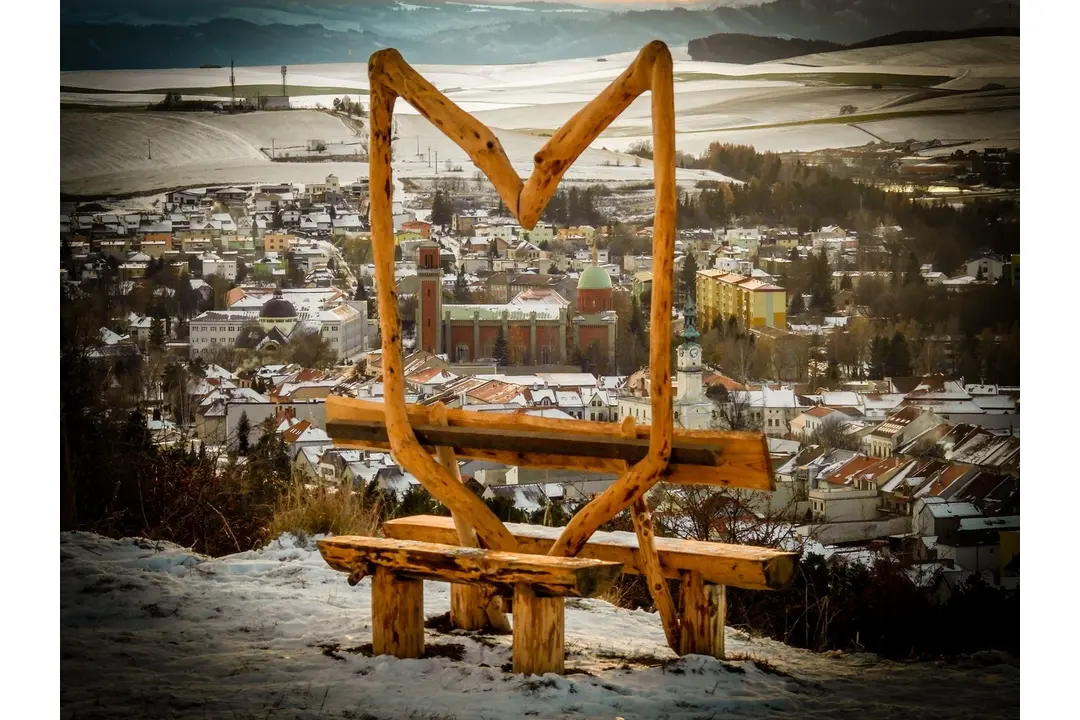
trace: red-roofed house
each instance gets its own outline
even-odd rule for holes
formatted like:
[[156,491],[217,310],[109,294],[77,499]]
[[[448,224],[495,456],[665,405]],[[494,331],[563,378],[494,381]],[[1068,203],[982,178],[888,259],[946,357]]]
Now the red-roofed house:
[[850,419],[848,415],[836,409],[822,406],[818,406],[804,411],[791,420],[789,424],[791,436],[796,439],[805,440],[811,437],[828,423],[846,422]]

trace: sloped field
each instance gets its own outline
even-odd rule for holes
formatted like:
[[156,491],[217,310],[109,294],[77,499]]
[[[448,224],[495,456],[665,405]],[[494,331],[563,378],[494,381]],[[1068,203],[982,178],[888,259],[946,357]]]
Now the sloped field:
[[[61,111],[61,192],[79,196],[118,195],[203,185],[272,182],[310,183],[322,181],[330,172],[347,182],[368,175],[366,162],[272,162],[260,148],[276,147],[276,157],[297,155],[311,139],[323,140],[335,155],[352,154],[365,146],[366,140],[357,137],[337,118],[322,111],[259,112],[243,114]],[[464,151],[421,116],[398,114],[394,166],[397,177],[427,177],[449,174],[471,180],[476,170]],[[588,148],[564,176],[569,181],[652,181],[652,163],[624,155]],[[526,178],[533,169],[533,157],[548,138],[518,132],[495,130],[517,173]],[[705,171],[679,170],[679,179],[691,183],[701,179],[724,180],[724,176]]]
[[[675,49],[677,148],[698,155],[712,142],[746,143],[771,152],[859,146],[884,139],[946,140],[1012,145],[1019,140],[1019,38],[975,38],[824,54],[750,66],[688,61],[683,49]],[[332,170],[345,180],[367,174],[365,164],[269,163],[261,148],[301,148],[310,140],[323,140],[335,156],[351,155],[361,148],[352,132],[334,116],[315,110],[238,115],[94,112],[62,112],[61,181],[63,192],[86,193],[149,191],[190,184],[320,180]],[[469,66],[415,66],[418,71],[457,104],[497,131],[514,166],[523,177],[533,170],[532,156],[552,134],[623,72],[636,53],[621,53],[598,63],[596,58],[513,65]],[[647,93],[633,102],[571,167],[567,180],[651,180],[651,164],[622,154],[634,143],[651,139],[651,95]],[[227,85],[228,69],[61,73],[61,85],[70,88],[103,88],[109,93],[67,93],[68,101],[120,103],[126,92],[144,106],[148,92],[170,87],[191,92]],[[395,106],[399,139],[395,145],[395,170],[399,177],[427,177],[459,166],[468,179],[476,172],[466,154],[401,100]],[[294,106],[329,107],[335,96],[308,92],[339,88],[366,102],[366,64],[350,63],[290,67],[288,78]],[[237,85],[270,87],[280,76],[278,67],[237,68]],[[704,179],[700,173],[679,171],[682,181]],[[147,160],[146,141],[150,139],[155,159]]]

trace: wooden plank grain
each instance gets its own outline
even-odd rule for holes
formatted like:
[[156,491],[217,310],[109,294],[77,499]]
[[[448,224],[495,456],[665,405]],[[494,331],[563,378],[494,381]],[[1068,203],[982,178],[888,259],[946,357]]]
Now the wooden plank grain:
[[[798,555],[792,552],[751,546],[656,537],[653,541],[664,577],[681,580],[683,571],[698,571],[706,582],[756,590],[776,590],[785,588],[793,579]],[[638,542],[634,533],[597,531],[583,548],[578,557],[619,562],[625,574],[644,574],[638,555]],[[451,519],[437,516],[421,515],[390,520],[383,523],[383,531],[388,537],[451,544],[455,543],[456,533]],[[562,529],[519,523],[506,523],[507,530],[515,537],[520,551],[532,554],[547,554]]]
[[[534,429],[551,433],[557,439],[552,446],[541,444],[541,452],[526,452],[519,446],[502,449],[452,445],[458,456],[526,467],[573,469],[589,472],[621,474],[627,470],[627,461],[617,458],[570,455],[560,438],[591,438],[593,443],[610,439],[631,440],[622,436],[619,424],[542,418],[519,414],[485,413],[461,410],[446,410],[448,428],[494,430],[485,440],[486,444],[507,446],[513,444],[490,435],[508,437]],[[695,484],[774,491],[775,484],[765,436],[761,433],[710,430],[704,431],[676,429],[672,441],[672,459],[660,476],[663,481],[679,484]],[[379,403],[331,395],[326,401],[327,431],[339,446],[383,450],[389,447],[384,431],[377,426],[385,422],[385,407]],[[406,409],[410,424],[416,427],[429,425],[428,407],[410,404]],[[647,443],[651,426],[636,426],[633,433],[638,443]],[[632,458],[641,457],[638,445],[624,442],[619,452]],[[685,464],[684,460],[696,459],[699,453],[714,465]],[[364,427],[356,432],[343,426]],[[428,451],[434,453],[436,447],[428,445]]]
[[341,536],[318,541],[319,551],[330,566],[340,571],[350,573],[356,568],[365,566],[384,567],[405,576],[467,584],[491,584],[509,588],[520,582],[529,583],[545,594],[556,596],[594,597],[606,591],[622,571],[620,563],[586,558],[567,558],[460,547],[456,545],[457,535],[454,530],[451,544],[358,536]]

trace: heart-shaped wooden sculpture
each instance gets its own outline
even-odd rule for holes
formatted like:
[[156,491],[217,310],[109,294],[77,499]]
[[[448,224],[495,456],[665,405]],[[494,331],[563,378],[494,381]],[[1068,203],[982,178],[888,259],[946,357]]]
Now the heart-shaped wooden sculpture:
[[[672,648],[677,646],[677,616],[652,543],[652,522],[643,496],[660,478],[670,460],[673,426],[670,349],[676,202],[672,58],[665,44],[656,40],[644,47],[629,67],[597,97],[573,116],[534,156],[535,168],[526,183],[518,176],[493,132],[442,94],[391,49],[377,51],[369,60],[370,102],[370,216],[381,334],[386,426],[393,457],[439,501],[452,510],[461,542],[501,550],[516,550],[515,539],[481,500],[460,482],[452,450],[441,465],[416,439],[406,411],[401,336],[394,272],[395,235],[392,222],[391,141],[392,114],[395,101],[400,96],[464,150],[490,180],[523,229],[533,229],[569,166],[632,101],[648,89],[652,94],[655,203],[650,362],[652,420],[648,455],[628,469],[614,484],[574,516],[549,554],[576,556],[597,528],[631,505],[643,564]],[[632,421],[623,430],[633,435]]]

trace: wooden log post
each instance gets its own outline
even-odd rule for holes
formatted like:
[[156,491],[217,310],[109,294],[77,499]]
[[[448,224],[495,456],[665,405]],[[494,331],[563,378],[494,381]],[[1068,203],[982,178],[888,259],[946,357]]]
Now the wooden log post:
[[[652,92],[655,204],[653,250],[653,281],[650,329],[650,387],[652,424],[650,428],[648,454],[570,520],[550,553],[573,556],[580,552],[593,533],[622,510],[631,505],[656,484],[668,467],[672,452],[673,424],[673,403],[671,383],[671,333],[677,200],[675,178],[675,133],[672,59],[669,50],[662,42],[654,41],[644,47],[633,64],[634,72],[620,77],[615,83],[625,82],[624,94],[639,95],[647,89]],[[527,206],[524,201],[529,189],[528,182],[523,193],[522,210]]]
[[708,655],[720,659],[724,659],[724,634],[726,610],[726,590],[724,585],[706,584],[701,573],[694,571],[683,571],[681,575],[680,591],[681,621],[678,651],[679,655],[694,654]]
[[378,566],[372,582],[372,604],[373,650],[376,655],[389,655],[399,658],[420,658],[424,653],[423,580],[400,577],[387,567]]
[[[482,500],[453,478],[418,442],[412,430],[405,405],[405,384],[401,329],[394,269],[395,238],[392,220],[392,198],[391,137],[393,108],[399,93],[415,106],[430,107],[416,95],[428,95],[434,90],[429,83],[420,82],[395,49],[383,49],[369,58],[369,164],[370,218],[382,346],[385,422],[393,457],[397,463],[413,474],[432,496],[468,522],[490,548],[507,551],[516,549],[515,542],[498,519]],[[513,170],[501,149],[491,141],[483,152],[483,162],[489,165],[489,175],[498,168]],[[456,121],[465,122],[471,117],[461,111],[455,113],[448,108],[442,111]],[[446,118],[435,116],[434,123],[445,130]],[[466,126],[453,125],[460,134],[466,132]],[[482,141],[477,122],[476,141]],[[446,100],[441,94],[428,101]]]
[[[511,627],[493,587],[485,588],[481,586],[453,583],[451,587],[450,620],[452,626],[459,629],[472,631],[484,629],[490,625],[498,630],[509,632]],[[452,514],[459,545],[466,547],[480,547],[474,527],[458,514]],[[438,446],[437,453],[439,461],[458,481],[463,482],[454,449],[449,446]],[[446,406],[439,401],[429,410],[429,422],[433,425],[448,426]]]
[[542,675],[549,672],[560,674],[564,673],[565,647],[564,643],[565,625],[564,597],[542,597],[537,595],[532,586],[526,583],[517,583],[514,590],[513,611],[513,673]]

